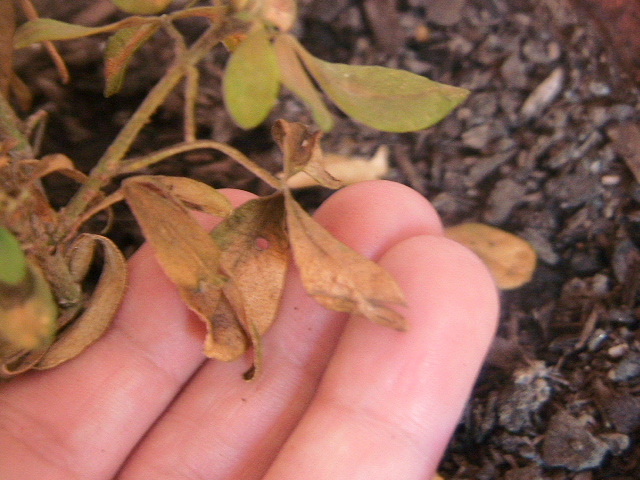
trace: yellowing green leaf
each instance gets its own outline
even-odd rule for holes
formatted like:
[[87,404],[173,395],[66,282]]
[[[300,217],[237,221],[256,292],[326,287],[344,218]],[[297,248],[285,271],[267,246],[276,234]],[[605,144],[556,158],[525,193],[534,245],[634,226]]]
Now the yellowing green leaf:
[[326,171],[323,161],[323,154],[320,147],[321,132],[312,133],[306,126],[300,123],[294,123],[283,120],[277,120],[272,129],[272,135],[283,153],[284,174],[286,179],[299,172],[303,172],[309,175],[319,184],[329,188],[340,188],[343,184]]
[[182,203],[171,195],[170,191],[159,182],[148,177],[141,179],[134,177],[123,181],[122,189],[125,198],[142,229],[146,239],[154,249],[157,260],[169,278],[176,286],[183,300],[206,324],[209,337],[213,327],[211,323],[217,310],[220,297],[220,289],[226,280],[219,272],[220,250],[212,238],[190,215]]
[[4,283],[13,286],[17,285],[24,280],[28,272],[26,259],[21,247],[17,239],[9,230],[4,227],[0,226],[0,284]]
[[57,305],[47,281],[40,270],[34,263],[27,262],[27,272],[22,280],[15,284],[5,283],[0,283],[0,338],[17,348],[31,350],[41,347],[50,341],[55,327],[55,321],[57,317]]
[[46,18],[41,18],[29,21],[20,26],[17,30],[14,39],[14,48],[23,48],[37,42],[56,40],[67,40],[80,38],[97,34],[115,31],[127,27],[149,22],[149,20],[142,17],[130,17],[118,22],[98,27],[88,27]]
[[[110,240],[103,236],[91,234],[82,234],[70,247],[70,263],[75,264],[74,268],[78,275],[85,276],[95,245],[99,244],[102,248],[104,261],[98,282],[79,317],[66,327],[34,367],[38,369],[45,369],[54,367],[78,355],[102,336],[115,316],[126,288],[127,268],[125,258],[115,244]],[[87,265],[81,266],[74,262],[74,257]]]
[[159,24],[155,23],[148,23],[121,29],[108,38],[105,54],[105,78],[106,82],[104,95],[108,97],[118,92],[122,86],[126,69],[130,62],[132,57],[136,50],[154,34],[159,28]]
[[318,91],[311,82],[307,73],[304,69],[292,44],[292,37],[287,35],[278,35],[275,39],[274,46],[282,78],[282,84],[303,100],[310,107],[314,120],[323,131],[329,131],[333,127],[334,121],[332,116]]
[[289,247],[284,225],[284,203],[281,193],[276,195],[252,200],[239,207],[211,233],[221,249],[220,265],[224,273],[230,280],[223,288],[224,294],[228,301],[234,314],[248,335],[254,348],[255,362],[255,373],[259,372],[261,363],[261,338],[274,321],[277,314],[287,269]]
[[226,107],[232,117],[241,127],[248,129],[256,127],[265,119],[276,103],[279,90],[280,76],[278,65],[274,50],[269,40],[268,34],[264,28],[259,28],[250,33],[247,37],[232,53],[227,64],[223,79],[223,94]]
[[469,92],[463,89],[439,83],[422,76],[406,71],[377,66],[350,65],[326,62],[311,55],[293,37],[289,36],[306,68],[323,90],[339,108],[354,119],[379,130],[394,132],[407,132],[426,128],[440,121],[467,97]]
[[493,275],[499,288],[504,289],[512,289],[517,288],[530,281],[535,270],[537,257],[535,251],[528,242],[512,234],[497,228],[484,224],[471,222],[447,228],[445,232],[446,236],[466,246],[477,254],[485,263]]
[[303,284],[308,293],[322,305],[331,309],[361,315],[377,323],[399,330],[405,330],[407,326],[404,318],[389,306],[404,304],[404,295],[391,275],[376,263],[359,254],[339,241],[307,214],[293,198],[289,192],[285,192],[288,231],[295,262],[299,270]]
[[111,0],[118,8],[127,13],[141,15],[151,15],[159,13],[166,9],[168,7],[172,0]]

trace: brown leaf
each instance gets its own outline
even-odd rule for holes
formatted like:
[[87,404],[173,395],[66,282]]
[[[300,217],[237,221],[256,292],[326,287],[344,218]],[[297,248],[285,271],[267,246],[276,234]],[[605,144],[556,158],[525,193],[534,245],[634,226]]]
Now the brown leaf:
[[323,156],[320,145],[321,132],[312,133],[306,126],[300,123],[291,123],[284,120],[277,120],[272,129],[272,134],[283,154],[284,171],[286,179],[298,172],[303,171],[314,179],[319,185],[334,189],[339,188],[344,185],[328,173],[323,164]]
[[[189,208],[220,217],[227,217],[233,210],[233,206],[227,197],[214,188],[202,182],[185,177],[165,176],[158,175],[151,177],[168,189],[171,194],[177,198]],[[144,178],[150,178],[145,175]]]
[[[133,177],[124,181],[122,187],[123,193],[147,240],[155,251],[156,258],[166,274],[176,286],[184,302],[192,310],[206,323],[208,332],[206,345],[215,347],[216,326],[215,321],[222,287],[226,281],[219,271],[220,250],[210,235],[189,214],[184,205],[172,195],[168,188],[160,182],[148,177],[144,178]],[[207,347],[207,355],[224,360],[228,358],[228,346],[220,351]]]
[[245,353],[248,347],[249,341],[232,305],[225,295],[222,295],[218,303],[216,310],[208,322],[208,334],[205,340],[204,352],[206,356],[224,361],[232,361],[237,359]]
[[339,241],[306,213],[289,192],[285,192],[288,231],[294,257],[300,272],[301,278],[307,292],[321,304],[330,309],[362,315],[375,322],[398,330],[404,330],[408,327],[403,317],[387,304],[404,305],[404,295],[391,275],[376,263],[364,257]]
[[498,287],[502,289],[512,289],[517,288],[530,281],[536,266],[537,255],[529,243],[517,236],[497,228],[484,224],[470,222],[445,229],[445,236],[466,246],[477,254],[485,263],[493,275]]
[[[87,250],[92,251],[96,244],[101,245],[104,256],[104,261],[97,285],[80,316],[62,331],[48,350],[35,366],[36,369],[45,369],[54,367],[76,356],[101,337],[113,320],[125,291],[127,272],[126,260],[116,245],[110,240],[103,236],[91,234],[82,234],[72,245],[70,249],[70,257],[78,256],[84,262],[90,263],[91,257],[84,254]],[[78,266],[76,262],[76,274],[86,273],[87,268]]]
[[236,317],[249,337],[254,348],[255,362],[255,373],[259,373],[261,361],[261,338],[271,325],[276,317],[287,271],[289,246],[284,226],[284,206],[282,193],[271,196],[252,200],[237,208],[234,213],[213,230],[212,234],[221,249],[221,268],[230,280],[223,288],[225,298],[228,300]]

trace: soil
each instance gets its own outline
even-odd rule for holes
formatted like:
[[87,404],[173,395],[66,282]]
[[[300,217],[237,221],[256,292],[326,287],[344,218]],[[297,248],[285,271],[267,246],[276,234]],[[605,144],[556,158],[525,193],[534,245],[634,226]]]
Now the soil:
[[[296,33],[313,53],[328,61],[395,66],[473,91],[466,103],[436,127],[412,134],[379,133],[340,116],[335,129],[323,138],[326,151],[369,156],[382,144],[391,146],[393,166],[388,178],[410,185],[432,201],[448,225],[474,220],[500,227],[528,240],[538,253],[539,263],[532,282],[516,290],[502,292],[502,317],[498,335],[439,472],[445,479],[574,480],[640,478],[640,337],[639,333],[640,239],[640,120],[638,105],[640,4],[635,0],[366,0],[305,0]],[[59,44],[73,76],[70,85],[61,85],[48,58],[37,48],[22,51],[17,59],[18,72],[35,94],[33,108],[49,112],[41,152],[64,152],[87,172],[172,57],[170,39],[159,36],[142,49],[132,63],[123,91],[112,99],[103,99],[101,69],[104,38],[93,38]],[[231,143],[274,172],[280,169],[268,126],[276,118],[312,122],[308,112],[287,92],[265,126],[246,132],[233,125],[223,110],[218,79],[227,54],[220,49],[201,65],[203,86],[197,111],[199,136]],[[266,188],[234,163],[210,153],[196,152],[154,167],[153,173],[188,175],[219,187],[236,187],[264,193]],[[180,141],[181,102],[179,91],[169,99],[135,145],[133,155]],[[37,2],[42,15],[88,25],[115,20],[118,15],[107,1]],[[130,215],[122,208],[110,235],[129,253],[142,240]],[[56,203],[63,204],[73,187],[59,178],[50,180]],[[311,209],[329,192],[309,189],[300,196]],[[187,35],[196,36],[203,26],[196,23],[180,26]]]

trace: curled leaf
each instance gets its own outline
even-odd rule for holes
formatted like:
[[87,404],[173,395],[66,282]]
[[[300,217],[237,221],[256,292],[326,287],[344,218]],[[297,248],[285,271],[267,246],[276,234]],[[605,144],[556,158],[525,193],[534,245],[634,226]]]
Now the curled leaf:
[[535,251],[528,242],[517,236],[500,229],[484,224],[471,222],[447,228],[445,232],[446,236],[466,246],[477,254],[485,263],[492,273],[499,288],[504,289],[515,289],[530,281],[535,270],[537,257]]
[[286,179],[299,172],[303,172],[310,176],[319,184],[326,187],[336,189],[344,185],[334,177],[326,170],[320,145],[321,132],[312,133],[306,126],[300,123],[293,123],[282,120],[277,120],[272,129],[272,135],[282,151],[285,170],[284,174]]
[[468,96],[469,92],[463,89],[439,83],[422,76],[406,71],[377,66],[350,65],[326,62],[315,57],[303,48],[295,38],[289,35],[289,40],[295,47],[297,52],[308,71],[324,91],[339,108],[354,119],[379,130],[394,132],[403,132],[414,131],[426,128],[440,121]]
[[183,204],[171,194],[170,190],[160,182],[148,177],[132,177],[123,182],[122,191],[147,240],[154,249],[156,258],[169,279],[175,284],[184,303],[204,321],[207,326],[209,339],[213,334],[213,323],[217,311],[222,287],[226,281],[219,271],[220,250],[215,242],[203,228],[192,218]]
[[159,23],[147,23],[139,25],[121,29],[108,38],[105,54],[105,78],[106,82],[104,95],[108,97],[120,91],[124,80],[126,69],[129,64],[134,53],[143,44],[159,29]]
[[334,124],[334,119],[323,100],[319,91],[315,88],[296,53],[290,36],[286,35],[278,35],[274,41],[274,46],[281,74],[281,78],[283,85],[304,101],[311,110],[314,120],[323,131],[328,131],[332,129]]
[[224,274],[229,277],[229,281],[223,288],[224,295],[229,303],[231,310],[249,337],[254,348],[255,364],[255,371],[259,372],[261,361],[261,338],[271,325],[276,317],[287,271],[289,246],[284,225],[284,203],[281,193],[272,196],[251,200],[236,209],[233,213],[211,232],[221,250],[220,264]]
[[113,320],[125,291],[127,272],[126,260],[116,245],[110,240],[103,236],[92,234],[83,234],[71,245],[68,256],[70,264],[73,268],[73,272],[78,279],[86,274],[96,245],[101,245],[104,259],[98,283],[78,317],[58,334],[54,342],[35,365],[35,369],[46,369],[54,367],[78,355],[102,336]]
[[276,103],[279,90],[280,76],[277,60],[267,32],[264,28],[258,28],[250,33],[237,47],[231,55],[226,67],[223,79],[223,95],[226,107],[233,118],[240,126],[246,129],[254,128],[265,119]]
[[391,275],[376,263],[359,254],[339,241],[307,214],[293,198],[289,192],[285,192],[288,231],[295,262],[299,270],[303,284],[308,293],[322,305],[330,309],[361,315],[377,323],[399,330],[405,330],[407,326],[404,318],[388,305],[394,304],[399,305],[404,304],[404,295]]

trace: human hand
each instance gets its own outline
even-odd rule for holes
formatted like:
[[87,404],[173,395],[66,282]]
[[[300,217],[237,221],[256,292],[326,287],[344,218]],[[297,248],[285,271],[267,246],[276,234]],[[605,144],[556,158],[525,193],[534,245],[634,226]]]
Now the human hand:
[[[342,241],[384,266],[397,280],[407,296],[408,306],[401,309],[411,328],[402,333],[342,313],[325,310],[306,295],[294,268],[289,272],[279,317],[264,338],[263,374],[249,383],[241,378],[251,359],[227,363],[204,359],[202,352],[204,325],[188,311],[154,259],[149,245],[143,246],[130,260],[129,286],[118,315],[107,334],[78,357],[54,369],[26,374],[0,386],[0,478],[4,480],[180,479],[429,480],[456,425],[496,327],[498,304],[495,287],[484,265],[465,248],[443,237],[441,224],[433,208],[420,195],[397,183],[378,181],[353,185],[337,192],[318,211],[315,217]],[[253,197],[245,192],[230,189],[226,193],[236,205]]]

